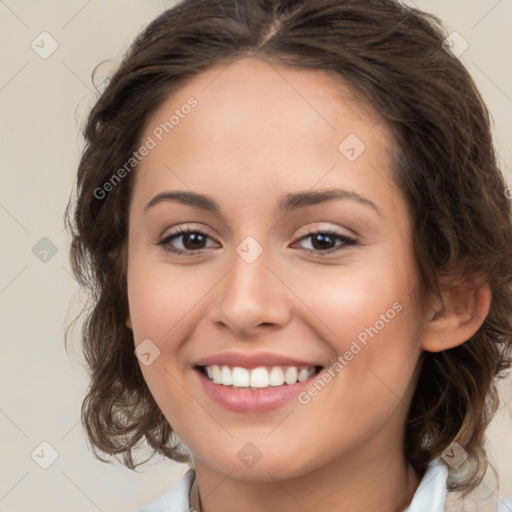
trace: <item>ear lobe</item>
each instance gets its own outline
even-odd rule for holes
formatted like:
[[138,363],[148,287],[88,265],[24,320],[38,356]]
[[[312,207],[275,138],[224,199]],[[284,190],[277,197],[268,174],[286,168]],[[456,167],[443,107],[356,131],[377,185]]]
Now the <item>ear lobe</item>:
[[470,339],[479,329],[489,312],[491,300],[491,292],[489,284],[485,282],[481,284],[482,280],[473,279],[471,283],[457,284],[441,292],[441,298],[435,297],[432,302],[433,314],[427,319],[422,340],[422,348],[427,351],[436,352],[455,347]]
[[133,328],[130,316],[128,315],[127,319],[126,320],[126,326],[131,330],[133,330]]

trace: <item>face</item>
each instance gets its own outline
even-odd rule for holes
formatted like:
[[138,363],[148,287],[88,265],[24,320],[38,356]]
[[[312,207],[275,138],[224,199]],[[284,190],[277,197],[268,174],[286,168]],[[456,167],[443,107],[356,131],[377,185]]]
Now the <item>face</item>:
[[393,179],[390,154],[393,143],[389,130],[359,95],[326,72],[276,66],[246,58],[225,66],[217,66],[192,79],[172,94],[150,118],[141,141],[151,148],[138,167],[129,211],[128,286],[130,316],[126,323],[133,331],[135,344],[144,355],[139,364],[151,393],[174,430],[195,456],[196,463],[225,474],[231,471],[240,479],[264,480],[300,476],[340,460],[360,461],[371,452],[396,456],[402,449],[402,436],[421,352],[422,319],[417,299],[417,275],[413,259],[410,215]]

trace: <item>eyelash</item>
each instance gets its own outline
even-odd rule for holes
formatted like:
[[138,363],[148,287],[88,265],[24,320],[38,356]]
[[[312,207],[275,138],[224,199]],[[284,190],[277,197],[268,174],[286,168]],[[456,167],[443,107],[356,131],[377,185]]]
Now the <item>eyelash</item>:
[[[316,235],[323,235],[338,239],[342,241],[343,245],[333,248],[325,250],[305,249],[304,250],[309,253],[313,253],[322,255],[326,255],[343,250],[347,246],[357,245],[357,240],[334,231],[326,230],[319,230],[310,232],[302,236],[298,240],[298,242],[312,237]],[[194,255],[203,250],[204,249],[190,250],[185,250],[171,248],[171,241],[174,239],[187,234],[198,234],[204,237],[211,238],[205,233],[197,229],[191,229],[179,228],[178,230],[170,234],[158,242],[158,246],[163,246],[166,251],[179,255],[182,254]]]

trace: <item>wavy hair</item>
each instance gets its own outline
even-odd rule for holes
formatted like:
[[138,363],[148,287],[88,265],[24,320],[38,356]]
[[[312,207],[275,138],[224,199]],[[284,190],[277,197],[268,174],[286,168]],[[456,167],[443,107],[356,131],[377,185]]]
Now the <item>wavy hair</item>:
[[105,89],[100,93],[84,125],[85,146],[77,169],[76,198],[70,198],[65,214],[66,225],[72,236],[70,255],[72,270],[80,285],[88,290],[90,299],[83,311],[81,341],[90,376],[90,384],[82,406],[82,421],[96,456],[103,461],[97,450],[110,455],[122,454],[124,464],[132,470],[138,465],[132,455],[139,443],[145,440],[155,453],[183,462],[189,457],[152,397],[135,356],[133,334],[125,324],[128,313],[126,272],[127,220],[135,168],[102,199],[95,192],[125,164],[137,148],[146,121],[162,102],[187,79],[213,66],[247,57],[259,58],[275,64],[330,71],[366,97],[387,124],[394,137],[394,180],[406,200],[414,225],[414,254],[423,290],[440,292],[439,275],[463,279],[474,274],[482,275],[491,287],[492,301],[489,314],[474,336],[458,347],[435,353],[426,352],[408,417],[404,449],[407,459],[419,474],[455,440],[464,448],[473,464],[471,472],[451,481],[453,490],[470,491],[481,481],[489,463],[485,449],[485,431],[499,404],[496,381],[509,368],[512,337],[512,235],[511,204],[491,136],[491,117],[467,69],[442,47],[447,33],[439,18],[391,0],[184,0],[156,17],[135,39]]

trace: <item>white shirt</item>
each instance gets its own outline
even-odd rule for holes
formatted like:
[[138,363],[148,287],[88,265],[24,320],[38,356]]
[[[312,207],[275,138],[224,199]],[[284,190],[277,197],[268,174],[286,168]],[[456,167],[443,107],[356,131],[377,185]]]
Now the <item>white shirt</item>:
[[[446,481],[448,474],[447,468],[437,459],[431,463],[419,485],[409,507],[403,512],[444,512],[447,490],[446,485]],[[166,493],[156,501],[138,512],[190,512],[190,506],[188,497],[195,475],[194,469],[189,469],[185,475]]]

